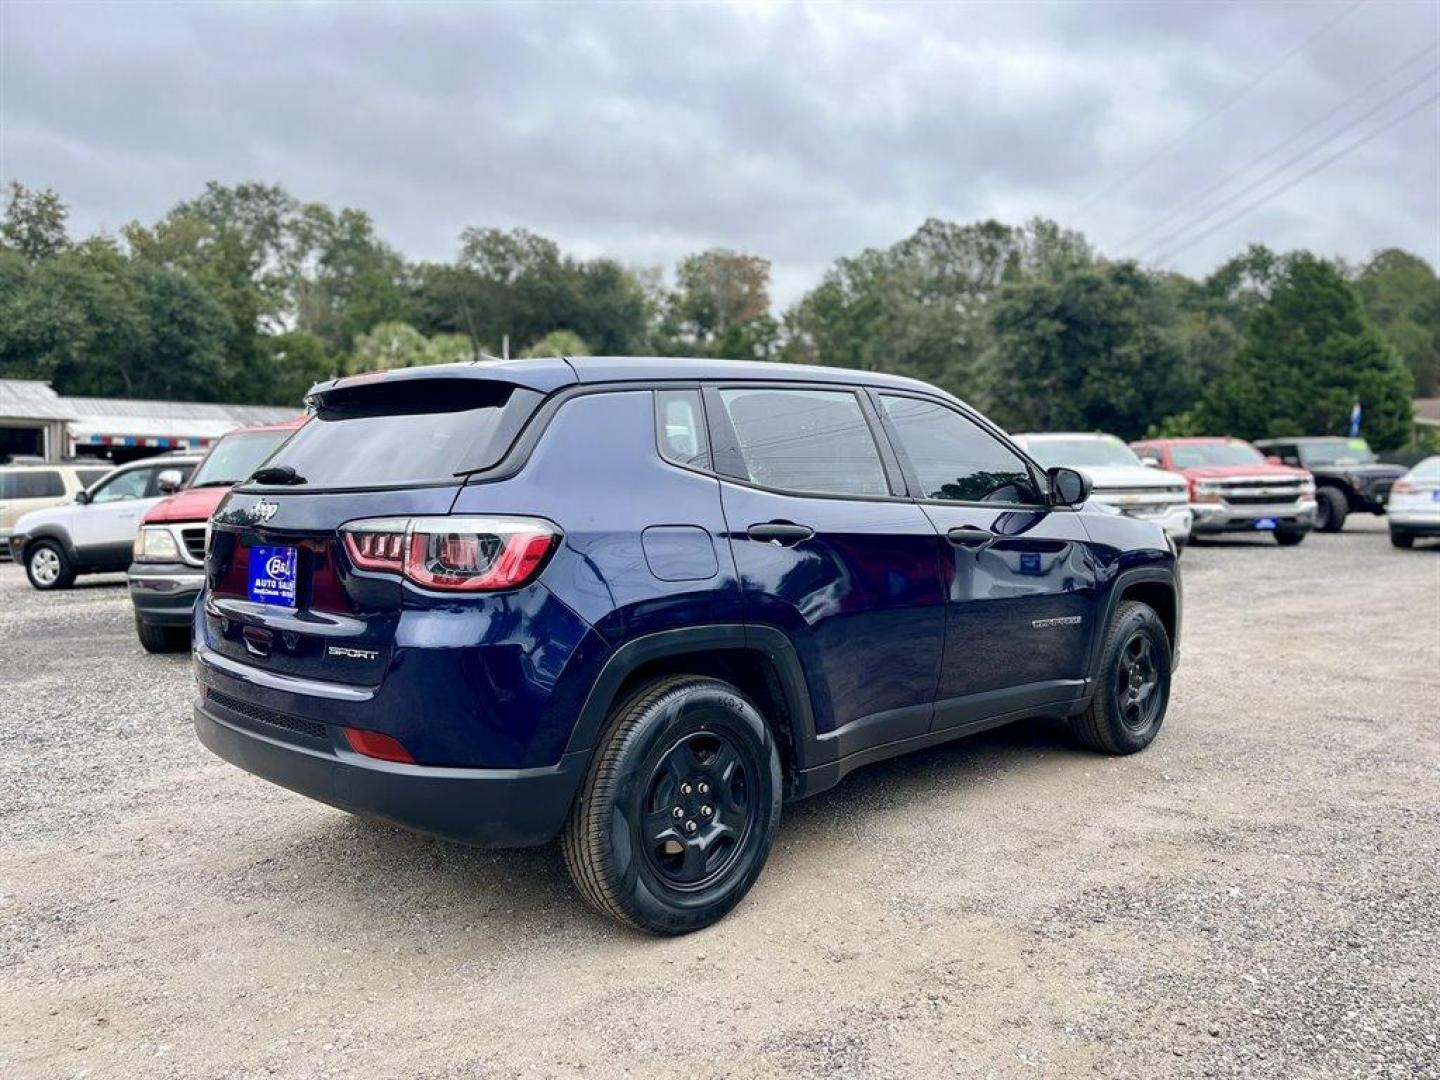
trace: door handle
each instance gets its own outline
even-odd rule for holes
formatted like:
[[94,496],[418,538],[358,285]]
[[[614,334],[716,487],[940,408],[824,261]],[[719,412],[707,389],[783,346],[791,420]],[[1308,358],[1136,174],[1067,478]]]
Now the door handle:
[[814,536],[814,530],[807,526],[786,522],[775,521],[750,526],[746,533],[751,540],[770,543],[779,546],[794,546]]
[[953,545],[970,549],[978,549],[988,546],[995,538],[994,534],[986,529],[974,526],[961,526],[950,529],[947,533],[947,539]]

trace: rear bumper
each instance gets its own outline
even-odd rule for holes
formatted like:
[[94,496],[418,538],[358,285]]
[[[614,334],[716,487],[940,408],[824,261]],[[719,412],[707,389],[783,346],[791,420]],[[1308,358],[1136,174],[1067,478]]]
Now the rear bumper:
[[1273,520],[1278,531],[1308,532],[1314,525],[1316,503],[1313,499],[1277,505],[1233,505],[1226,503],[1191,503],[1190,508],[1194,516],[1191,533],[1198,534],[1256,531],[1258,521]]
[[130,596],[137,614],[147,622],[157,625],[172,626],[190,626],[195,603],[205,583],[205,572],[201,569],[178,564],[135,563],[130,566],[127,576]]
[[1420,536],[1435,536],[1440,535],[1440,515],[1406,514],[1400,514],[1392,513],[1389,517],[1389,527],[1392,532],[1397,532]]
[[588,760],[588,751],[566,755],[557,766],[531,769],[462,769],[401,764],[367,758],[334,744],[339,732],[327,729],[331,745],[300,746],[277,733],[273,736],[257,730],[263,724],[231,713],[202,696],[193,709],[194,726],[201,742],[213,753],[236,766],[290,790],[346,811],[380,819],[443,839],[492,848],[541,845],[552,839],[563,825]]

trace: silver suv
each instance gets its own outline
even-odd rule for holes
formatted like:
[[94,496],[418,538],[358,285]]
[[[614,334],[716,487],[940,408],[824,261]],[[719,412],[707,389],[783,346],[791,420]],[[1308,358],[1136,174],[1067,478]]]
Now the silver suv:
[[8,557],[10,535],[17,520],[28,512],[65,504],[74,500],[75,496],[108,474],[114,467],[108,463],[71,463],[27,462],[0,466],[0,558]]
[[91,487],[73,494],[73,503],[25,513],[15,523],[8,539],[11,556],[24,565],[32,587],[43,590],[68,588],[79,573],[124,571],[130,564],[133,538],[146,511],[180,486],[200,459],[195,456],[163,456],[148,458],[119,467]]

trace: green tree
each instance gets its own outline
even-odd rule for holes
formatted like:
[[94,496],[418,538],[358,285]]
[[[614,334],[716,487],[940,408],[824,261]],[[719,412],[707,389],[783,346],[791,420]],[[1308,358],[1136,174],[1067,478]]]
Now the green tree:
[[1091,263],[1093,256],[1083,237],[1044,219],[1034,219],[1018,229],[993,220],[964,225],[931,218],[911,236],[884,250],[872,249],[836,262],[820,284],[785,316],[785,359],[896,373],[924,379],[965,397],[983,392],[983,360],[991,340],[992,324],[987,310],[1004,283],[1040,278],[1059,278]]
[[27,259],[38,260],[53,257],[65,249],[69,243],[66,231],[68,209],[52,189],[32,190],[17,181],[10,184],[5,215],[0,224],[0,247],[9,247]]
[[1139,437],[1154,418],[1180,409],[1186,401],[1180,349],[1157,321],[1156,312],[1162,303],[1158,282],[1131,262],[1076,267],[1068,272],[1006,282],[991,309],[993,334],[989,400],[997,421],[1015,430],[1103,430],[1127,439]]
[[302,407],[306,393],[315,384],[332,378],[340,373],[337,359],[327,351],[326,344],[317,335],[304,331],[293,331],[281,334],[264,336],[260,341],[260,354],[253,372],[260,398],[270,404]]
[[1211,430],[1248,438],[1302,434],[1338,434],[1346,432],[1352,403],[1358,399],[1364,410],[1363,432],[1378,450],[1402,446],[1412,424],[1411,375],[1391,344],[1366,318],[1356,295],[1336,267],[1308,253],[1302,252],[1284,257],[1266,299],[1250,315],[1243,346],[1228,377],[1211,385],[1200,404],[1200,422]]
[[424,365],[430,362],[429,341],[422,333],[409,324],[400,322],[387,322],[374,327],[370,332],[357,336],[349,367],[351,372],[376,371]]
[[549,333],[521,353],[523,357],[589,356],[591,353],[585,341],[572,331],[566,330],[557,330]]
[[1355,278],[1353,284],[1369,318],[1398,351],[1410,369],[1418,396],[1427,397],[1440,395],[1440,281],[1431,265],[1419,257],[1397,249],[1388,249],[1375,254]]

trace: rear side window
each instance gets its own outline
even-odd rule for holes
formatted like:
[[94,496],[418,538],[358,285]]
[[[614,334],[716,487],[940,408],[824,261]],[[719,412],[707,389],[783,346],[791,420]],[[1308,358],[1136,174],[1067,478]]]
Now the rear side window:
[[732,388],[718,391],[736,436],[749,479],[758,484],[790,491],[849,496],[878,496],[890,493],[873,435],[854,392],[800,389]]
[[923,498],[943,501],[1016,503],[1030,505],[1042,502],[1026,462],[1003,443],[957,411],[930,401],[882,394],[884,406],[920,484]]
[[662,458],[680,465],[702,468],[710,468],[710,455],[699,391],[694,390],[656,391],[657,439]]
[[457,475],[493,467],[502,457],[541,399],[541,394],[502,383],[471,379],[422,379],[389,382],[382,380],[330,391],[317,402],[316,414],[265,463],[267,469],[289,467],[296,474],[292,484],[315,488],[361,488],[456,482]]
[[0,479],[0,497],[16,499],[56,498],[64,497],[65,489],[63,479],[59,472],[44,470],[27,470],[8,474]]

